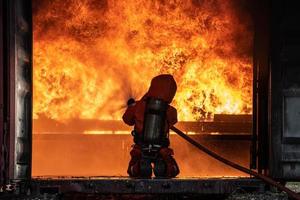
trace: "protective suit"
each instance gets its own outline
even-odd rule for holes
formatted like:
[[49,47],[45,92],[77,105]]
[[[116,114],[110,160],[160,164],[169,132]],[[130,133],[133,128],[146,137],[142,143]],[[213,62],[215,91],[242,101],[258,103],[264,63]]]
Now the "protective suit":
[[177,122],[177,112],[175,108],[169,105],[174,97],[177,89],[176,83],[172,75],[164,74],[155,77],[152,79],[150,87],[147,93],[143,96],[141,100],[137,101],[132,100],[128,101],[128,107],[123,116],[123,121],[127,124],[134,127],[132,134],[134,137],[134,144],[130,153],[131,157],[128,168],[128,174],[132,177],[151,177],[152,173],[152,164],[154,165],[153,170],[156,177],[174,177],[179,174],[179,168],[173,156],[173,150],[168,146],[170,145],[169,138],[169,128]]

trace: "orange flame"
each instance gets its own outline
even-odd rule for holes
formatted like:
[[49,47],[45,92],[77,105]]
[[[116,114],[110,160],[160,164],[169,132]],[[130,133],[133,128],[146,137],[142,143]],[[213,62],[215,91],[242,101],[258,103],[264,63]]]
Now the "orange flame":
[[35,119],[42,115],[52,119],[63,120],[74,118],[120,119],[126,102],[129,97],[139,98],[147,91],[151,78],[158,74],[165,73],[173,73],[178,85],[178,91],[173,102],[178,111],[179,119],[192,121],[210,118],[215,113],[235,114],[240,113],[251,114],[252,80],[252,65],[251,61],[252,35],[250,16],[237,10],[233,1],[189,0],[156,0],[152,1],[142,0],[65,0],[54,0],[37,2],[34,11],[34,105],[33,111]]

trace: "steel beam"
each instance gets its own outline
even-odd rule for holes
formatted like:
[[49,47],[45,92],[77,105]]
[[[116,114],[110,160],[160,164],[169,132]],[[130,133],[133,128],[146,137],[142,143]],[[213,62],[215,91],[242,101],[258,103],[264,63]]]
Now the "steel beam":
[[[131,131],[132,127],[128,126],[121,121],[106,121],[102,120],[90,119],[76,119],[70,120],[66,123],[61,123],[61,122],[49,119],[37,119],[33,121],[33,126],[34,133],[83,133],[86,131],[110,131],[114,132],[119,131]],[[252,129],[252,123],[247,121],[239,122],[216,121],[214,122],[179,122],[175,125],[177,127],[185,132],[206,133],[230,133],[235,134],[244,133],[250,134]]]
[[49,191],[56,193],[78,192],[85,193],[117,194],[190,194],[228,194],[238,189],[262,191],[264,190],[265,184],[257,179],[247,178],[186,178],[164,179],[132,179],[124,177],[65,177],[43,177],[39,178],[32,179],[32,186],[37,193],[49,193]]

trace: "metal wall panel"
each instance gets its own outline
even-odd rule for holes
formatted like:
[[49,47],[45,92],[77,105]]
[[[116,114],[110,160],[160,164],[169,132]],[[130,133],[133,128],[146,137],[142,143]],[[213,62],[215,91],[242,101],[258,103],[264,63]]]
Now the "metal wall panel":
[[8,98],[7,103],[8,110],[7,115],[9,136],[7,136],[9,156],[6,161],[8,164],[6,171],[8,172],[8,179],[12,181],[29,180],[31,177],[31,126],[32,116],[31,112],[32,104],[32,33],[31,6],[31,0],[6,0],[5,2],[7,11],[6,16],[7,20],[6,33],[6,48],[4,49],[6,53],[5,57],[6,61],[4,68],[8,71],[7,76],[7,94]]
[[272,37],[270,64],[271,68],[270,81],[270,107],[269,111],[270,117],[270,129],[269,133],[270,143],[270,175],[275,178],[289,180],[300,180],[300,127],[299,123],[300,119],[300,29],[298,20],[300,16],[299,13],[300,8],[298,4],[292,1],[274,0],[272,2],[272,24],[271,39]]

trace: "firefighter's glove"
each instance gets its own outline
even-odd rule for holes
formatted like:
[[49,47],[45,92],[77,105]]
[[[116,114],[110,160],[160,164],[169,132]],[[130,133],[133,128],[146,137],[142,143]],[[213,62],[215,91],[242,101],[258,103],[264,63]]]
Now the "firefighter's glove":
[[130,98],[127,102],[127,106],[133,106],[135,104],[135,100],[132,98]]

